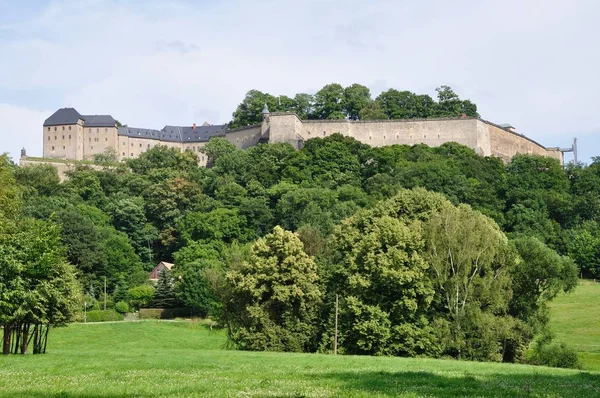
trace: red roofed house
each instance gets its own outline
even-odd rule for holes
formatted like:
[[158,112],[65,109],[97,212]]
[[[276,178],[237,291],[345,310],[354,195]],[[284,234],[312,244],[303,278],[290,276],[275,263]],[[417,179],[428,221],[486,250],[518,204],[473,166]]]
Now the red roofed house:
[[171,270],[174,265],[174,264],[163,261],[162,261],[151,271],[149,279],[154,282],[158,281],[161,272],[165,269]]

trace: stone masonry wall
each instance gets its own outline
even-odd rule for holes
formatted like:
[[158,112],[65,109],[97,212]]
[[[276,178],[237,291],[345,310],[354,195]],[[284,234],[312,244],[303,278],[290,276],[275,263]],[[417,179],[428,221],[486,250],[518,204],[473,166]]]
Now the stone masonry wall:
[[275,113],[270,115],[269,128],[269,142],[288,142],[298,148],[298,140],[307,140],[317,137],[326,137],[336,133],[355,138],[359,141],[375,147],[398,144],[407,145],[424,144],[430,146],[439,146],[447,142],[455,142],[466,146],[483,156],[497,156],[507,163],[516,153],[534,154],[552,157],[562,162],[562,153],[552,148],[548,149],[528,138],[516,133],[508,131],[492,123],[475,118],[412,119],[400,120],[362,121],[330,120],[299,120],[294,113]]

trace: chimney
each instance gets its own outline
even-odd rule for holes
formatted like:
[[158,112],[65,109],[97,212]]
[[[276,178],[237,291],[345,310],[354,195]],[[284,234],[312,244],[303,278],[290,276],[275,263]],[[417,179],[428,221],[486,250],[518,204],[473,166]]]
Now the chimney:
[[194,132],[196,129],[196,123],[193,123],[193,127],[192,125],[193,129]]

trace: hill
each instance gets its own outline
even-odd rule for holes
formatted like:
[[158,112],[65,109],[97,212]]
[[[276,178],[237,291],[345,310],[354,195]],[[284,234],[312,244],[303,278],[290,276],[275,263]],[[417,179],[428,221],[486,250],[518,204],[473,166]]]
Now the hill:
[[558,342],[565,342],[578,351],[580,358],[585,369],[600,371],[600,283],[588,280],[582,280],[575,291],[569,294],[561,294],[550,304],[551,314],[550,326],[555,335]]
[[208,325],[186,322],[149,322],[94,324],[76,324],[52,332],[47,355],[0,358],[0,396],[21,397],[43,397],[216,396],[325,397],[332,396],[369,397],[404,396],[408,397],[425,396],[562,396],[587,397],[600,395],[600,374],[560,369],[492,363],[460,362],[452,360],[442,360],[257,352],[225,350],[226,337],[223,331],[210,331]]

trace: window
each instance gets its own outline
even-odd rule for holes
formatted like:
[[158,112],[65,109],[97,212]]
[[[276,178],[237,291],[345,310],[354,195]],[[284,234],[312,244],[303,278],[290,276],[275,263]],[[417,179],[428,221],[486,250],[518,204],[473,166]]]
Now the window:
[[64,145],[63,148],[64,151],[66,149]]
[[71,130],[71,126],[68,126],[68,130]]
[[132,142],[131,144],[132,148],[134,145]]
[[124,146],[127,144],[124,142],[121,144]]
[[92,151],[93,150],[93,146],[91,146]]
[[125,156],[125,152],[122,152],[122,156]]
[[63,125],[62,128],[63,132],[65,129],[65,127]]
[[54,127],[54,131],[57,131],[57,127]]
[[57,136],[54,136],[54,140],[57,140]]
[[65,135],[62,135],[62,139],[64,140],[65,139]]
[[107,131],[107,128],[104,129],[106,134]]
[[52,151],[54,151],[54,146],[51,147]]
[[69,135],[68,138],[71,139],[71,135]]
[[99,133],[99,128],[98,129],[97,127],[96,132]]
[[133,157],[133,153],[129,154]]
[[140,149],[142,147],[142,143],[140,143],[139,145]]
[[105,138],[105,142],[109,141],[107,140],[109,139]]
[[91,136],[89,139],[89,142],[91,142],[92,138],[91,140]]
[[49,131],[52,129],[49,127],[46,129]]
[[51,136],[48,136],[48,141],[52,140],[51,139]]
[[147,148],[150,148],[150,144],[147,144]]

